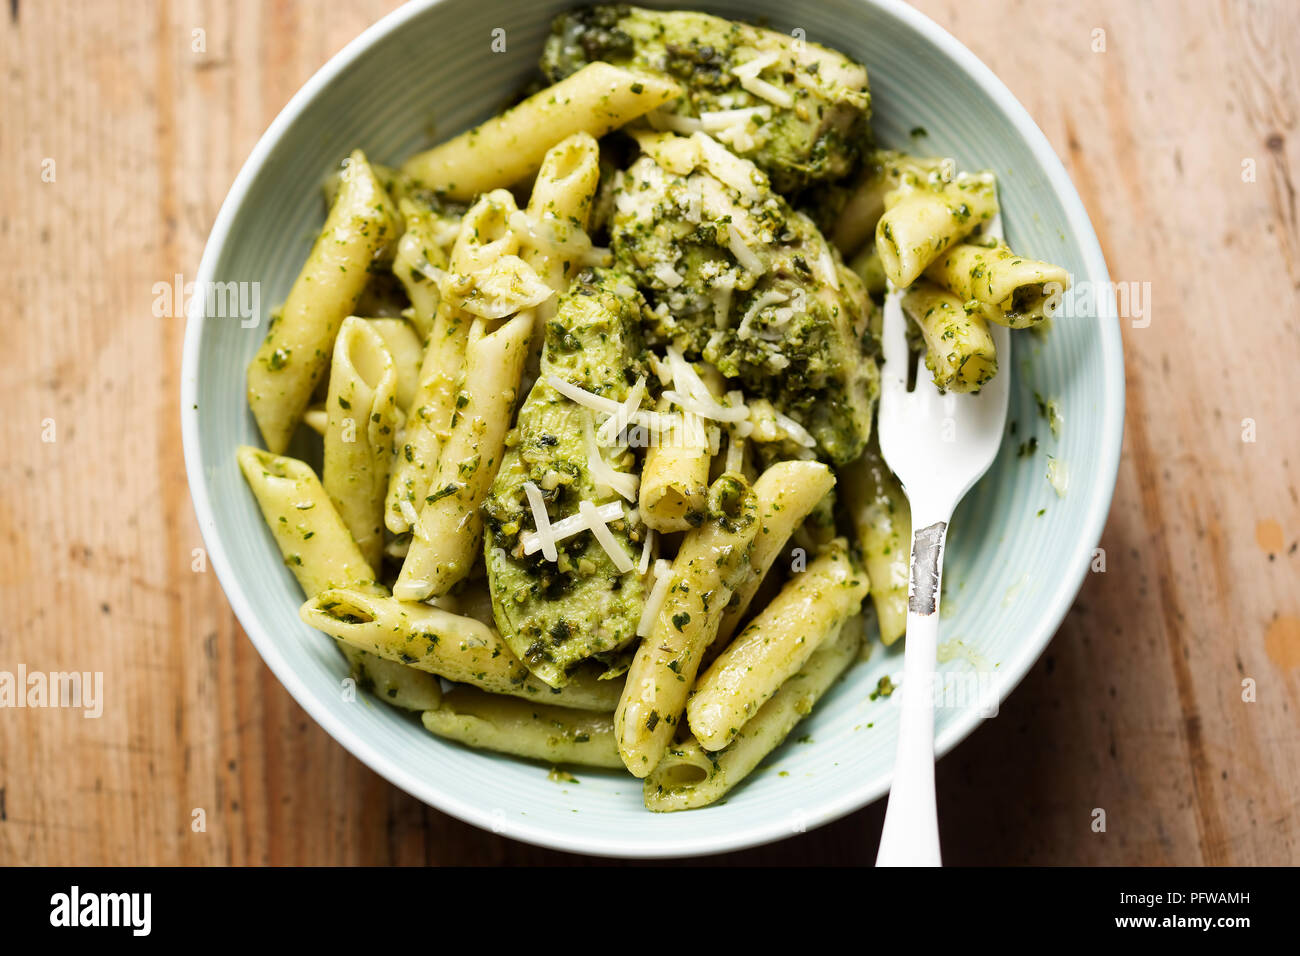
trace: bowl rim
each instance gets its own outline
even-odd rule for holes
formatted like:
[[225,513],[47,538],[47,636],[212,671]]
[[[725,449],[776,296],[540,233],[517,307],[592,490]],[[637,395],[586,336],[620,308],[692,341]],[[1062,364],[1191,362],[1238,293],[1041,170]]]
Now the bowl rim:
[[[657,833],[653,844],[605,833],[591,834],[513,821],[506,828],[486,810],[443,792],[435,781],[423,778],[375,753],[367,737],[317,699],[262,624],[239,581],[216,523],[200,451],[198,393],[200,346],[205,319],[197,297],[189,304],[183,350],[180,399],[185,467],[194,507],[209,559],[235,615],[265,663],[289,694],[327,733],[372,771],[425,803],[480,828],[543,847],[591,855],[645,859],[684,857],[739,850],[792,836],[787,820],[776,818],[702,837],[679,838]],[[1016,658],[1001,662],[1000,702],[1007,698],[1046,649],[1079,592],[1106,523],[1117,480],[1124,425],[1125,377],[1119,319],[1113,299],[1099,295],[1096,316],[1101,354],[1101,435],[1096,483],[1076,549],[1044,603],[1045,611]],[[1091,220],[1059,157],[1031,116],[991,69],[940,25],[900,0],[858,0],[921,35],[970,76],[993,101],[1025,141],[1063,207],[1072,234],[1078,241],[1088,278],[1109,284],[1109,273]],[[197,273],[196,288],[213,279],[217,262],[250,187],[283,134],[325,88],[377,42],[445,0],[413,0],[377,20],[327,61],[293,96],[260,137],[231,185],[207,240]],[[893,773],[848,788],[818,808],[809,829],[830,823],[876,800],[887,792]],[[936,760],[951,750],[982,722],[976,708],[969,708],[935,737]]]

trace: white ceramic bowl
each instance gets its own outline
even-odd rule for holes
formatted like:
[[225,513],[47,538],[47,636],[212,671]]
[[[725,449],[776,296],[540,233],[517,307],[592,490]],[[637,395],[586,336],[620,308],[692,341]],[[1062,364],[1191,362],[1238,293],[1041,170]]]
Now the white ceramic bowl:
[[[244,395],[244,369],[266,329],[205,313],[200,296],[189,318],[184,353],[182,412],[187,468],[195,506],[213,565],[244,628],[272,671],[313,718],[355,756],[396,785],[447,813],[523,841],[585,853],[635,857],[681,856],[744,848],[826,823],[887,792],[895,746],[896,704],[868,696],[881,676],[901,670],[901,649],[877,649],[828,695],[790,741],[724,802],[702,810],[657,816],[642,809],[640,781],[610,772],[579,772],[580,785],[557,785],[538,764],[461,748],[426,734],[417,720],[369,699],[347,702],[339,691],[345,663],[332,645],[297,618],[302,595],[280,558],[235,464],[235,446],[259,441]],[[1091,318],[1058,319],[1050,336],[1015,335],[1014,360],[1002,362],[1002,373],[1015,375],[1010,416],[1019,423],[991,471],[962,504],[953,524],[946,574],[948,608],[939,639],[962,651],[944,667],[959,673],[979,661],[997,676],[999,698],[1011,690],[1045,648],[1076,595],[1107,516],[1121,444],[1124,386],[1120,335],[1112,298],[1103,296]],[[392,163],[429,144],[431,127],[443,138],[495,112],[532,72],[552,15],[573,5],[569,0],[514,4],[489,0],[429,0],[405,6],[371,27],[322,68],[295,96],[255,147],[220,211],[199,268],[199,289],[211,281],[258,282],[263,313],[286,294],[324,216],[317,183],[352,147],[361,146],[374,161]],[[697,8],[724,15],[766,18],[775,29],[797,29],[866,63],[870,72],[876,135],[885,144],[956,157],[962,169],[993,168],[999,176],[1006,234],[1014,249],[1068,266],[1077,282],[1106,288],[1106,267],[1088,217],[1061,164],[1035,123],[994,75],[953,38],[913,9],[893,0],[819,0],[794,6],[774,0],[707,0]],[[937,747],[945,753],[982,719],[973,702],[937,713]],[[1034,392],[1059,399],[1066,421],[1060,440],[1053,439],[1034,407]],[[1043,477],[1049,450],[1069,466],[1069,492],[1059,500]],[[1015,445],[1033,433],[1040,441],[1038,454],[1021,459]],[[506,52],[492,52],[493,30],[505,29]],[[908,136],[917,126],[928,132],[920,143]]]

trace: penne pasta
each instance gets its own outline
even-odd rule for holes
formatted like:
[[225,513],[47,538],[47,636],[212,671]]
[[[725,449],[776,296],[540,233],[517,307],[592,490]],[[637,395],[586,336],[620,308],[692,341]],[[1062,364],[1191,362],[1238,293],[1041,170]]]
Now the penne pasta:
[[[441,446],[454,412],[455,386],[463,372],[466,345],[472,317],[441,298],[421,367],[419,387],[408,411],[402,439],[391,473],[385,511],[385,524],[392,533],[401,534],[412,530],[434,477]],[[518,252],[518,238],[509,227],[510,215],[518,210],[512,195],[502,189],[481,197],[467,212],[450,257],[452,269],[461,277],[489,267],[503,257]]]
[[640,645],[627,674],[625,687],[615,712],[615,731],[622,760],[633,775],[641,778],[653,771],[673,737],[704,652],[713,639],[725,607],[745,571],[748,556],[758,529],[757,499],[748,484],[740,475],[725,473],[709,489],[706,522],[686,536],[672,565],[670,585],[647,638]]
[[562,689],[553,688],[535,679],[494,629],[474,619],[421,603],[403,602],[381,593],[355,588],[334,588],[317,593],[302,606],[299,614],[306,623],[338,639],[380,657],[493,693],[540,701],[583,710],[612,711],[622,689],[617,681],[602,681],[589,671],[578,674]]
[[411,406],[419,387],[420,368],[423,360],[424,346],[419,333],[411,323],[402,318],[370,318],[367,323],[380,335],[393,361],[396,378],[395,395],[400,420],[404,422],[406,412]]
[[439,241],[449,219],[408,199],[400,201],[399,209],[405,223],[405,231],[397,245],[391,272],[401,283],[411,303],[410,318],[423,340],[427,340],[432,332],[440,298],[439,284],[450,263],[449,256]]
[[458,687],[443,695],[440,705],[427,710],[422,716],[423,725],[434,734],[470,746],[558,764],[573,764],[612,768],[622,767],[614,739],[612,715],[492,695],[473,688]]
[[[698,415],[678,409],[674,421],[678,424],[672,430],[661,434],[647,446],[639,492],[640,515],[648,526],[662,533],[685,531],[698,526],[704,520],[711,458],[703,424]],[[667,398],[660,398],[656,411],[666,415],[674,411],[675,406]]]
[[381,335],[367,320],[349,316],[343,323],[335,344],[326,405],[328,420],[324,436],[324,462],[321,481],[366,561],[377,574],[382,570],[384,535],[383,512],[397,419],[396,396],[397,376],[394,363]]
[[[285,560],[308,598],[327,588],[346,586],[365,592],[383,593],[373,579],[373,570],[360,551],[315,474],[305,463],[245,446],[237,451],[237,460]],[[396,706],[419,711],[435,705],[440,695],[436,678],[338,642],[356,680]]]
[[754,541],[748,577],[736,589],[723,615],[717,634],[717,643],[725,644],[731,637],[776,558],[782,551],[793,533],[835,487],[836,479],[829,467],[822,463],[813,461],[786,461],[773,464],[762,473],[754,484],[760,527]]
[[1058,266],[1016,255],[1004,242],[988,245],[969,242],[953,246],[926,269],[925,278],[943,287],[964,302],[966,311],[975,312],[985,319],[1014,329],[1028,328],[1043,321],[1054,297],[1058,297],[1069,287],[1069,276],[1066,270]]
[[[584,265],[594,264],[592,245],[587,233],[594,199],[600,176],[598,143],[589,133],[579,132],[561,141],[546,153],[535,181],[526,210],[516,218],[522,227],[520,256],[557,295],[565,292],[573,278]],[[530,367],[535,370],[544,339],[546,326],[556,312],[557,298],[551,298],[534,308],[535,327]]]
[[400,709],[421,712],[437,708],[442,701],[441,684],[436,676],[374,655],[340,641],[336,641],[351,666],[352,675],[361,689],[369,691],[382,701]]
[[925,360],[940,391],[977,392],[997,371],[997,358],[995,345],[987,324],[978,313],[966,310],[961,300],[945,289],[923,280],[915,283],[902,297],[902,309],[918,325],[927,346]]
[[933,176],[923,180],[919,177],[904,177],[904,183],[886,197],[887,209],[878,221],[875,233],[875,243],[885,275],[899,289],[910,286],[926,268],[952,246],[993,217],[998,207],[992,173],[960,174],[948,182]]
[[874,443],[863,456],[841,470],[848,515],[854,530],[856,542],[868,575],[881,638],[885,646],[892,645],[906,630],[911,540],[910,505],[899,483],[881,457]]
[[406,161],[402,172],[450,199],[470,199],[485,191],[514,185],[538,170],[548,149],[579,132],[598,138],[680,95],[681,87],[666,77],[634,72],[596,61],[475,128]]
[[492,332],[483,331],[486,323],[475,321],[467,348],[466,371],[457,393],[449,436],[438,461],[436,476],[413,531],[411,544],[393,593],[402,600],[422,600],[432,595],[439,595],[466,576],[479,549],[482,533],[481,507],[503,459],[505,441],[533,331],[533,317],[527,313],[517,315]]
[[847,188],[833,188],[834,197],[823,227],[828,229],[832,241],[846,259],[853,257],[873,238],[879,221],[885,211],[889,195],[905,180],[927,180],[931,177],[942,178],[945,170],[951,168],[951,160],[917,157],[891,150],[876,150],[868,156],[856,180]]
[[774,599],[699,678],[687,705],[688,727],[705,750],[720,750],[732,741],[743,726],[776,691],[801,668],[813,652],[836,633],[846,619],[858,614],[869,589],[866,575],[853,564],[845,539],[836,539],[805,571],[797,573]]
[[308,597],[334,587],[355,587],[379,590],[374,573],[314,472],[304,462],[243,445],[237,452],[238,463],[287,565]]
[[328,425],[328,413],[323,402],[308,408],[304,413],[303,423],[318,435],[323,436]]
[[309,257],[247,371],[249,404],[269,451],[283,453],[327,368],[340,325],[353,311],[368,283],[370,264],[396,240],[397,212],[360,151],[353,151],[341,176],[340,186],[323,229]]
[[734,741],[722,750],[707,752],[693,736],[670,747],[643,785],[643,800],[647,809],[658,813],[700,808],[716,802],[753,772],[764,759],[781,744],[835,682],[854,663],[861,641],[860,617],[844,624],[838,633],[811,655],[800,671],[784,683],[780,688],[741,729]]

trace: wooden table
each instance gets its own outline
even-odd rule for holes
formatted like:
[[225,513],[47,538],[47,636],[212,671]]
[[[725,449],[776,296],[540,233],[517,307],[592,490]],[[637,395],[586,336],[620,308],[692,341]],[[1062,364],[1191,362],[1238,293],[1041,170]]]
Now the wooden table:
[[[321,9],[306,0],[11,2],[0,13],[0,300],[4,301],[0,489],[0,669],[103,671],[109,705],[97,721],[68,710],[0,710],[0,863],[591,863],[489,835],[426,807],[373,775],[318,728],[275,681],[237,625],[213,574],[190,570],[199,539],[183,471],[178,406],[182,319],[153,316],[154,283],[192,274],[222,198],[258,136],[303,80],[394,1],[358,0]],[[1300,631],[1297,371],[1300,366],[1300,215],[1297,210],[1299,4],[1285,0],[1258,3],[1090,0],[1067,10],[1029,0],[927,0],[919,5],[995,69],[1043,128],[1080,188],[1116,280],[1152,283],[1150,326],[1125,325],[1129,413],[1118,489],[1104,540],[1108,570],[1091,576],[1050,649],[994,719],[939,765],[946,859],[954,863],[1300,863]],[[817,832],[720,859],[730,863],[863,863],[872,861],[883,810],[878,804]],[[1093,832],[1094,808],[1106,810],[1107,832]]]

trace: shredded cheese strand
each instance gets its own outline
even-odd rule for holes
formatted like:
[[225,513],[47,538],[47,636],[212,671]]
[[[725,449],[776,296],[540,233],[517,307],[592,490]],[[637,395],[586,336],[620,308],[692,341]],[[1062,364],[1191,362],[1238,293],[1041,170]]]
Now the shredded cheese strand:
[[755,181],[757,167],[752,163],[735,155],[715,139],[704,132],[697,132],[690,137],[697,145],[709,173],[725,185],[736,190],[742,198],[751,203],[756,202],[761,198],[761,191]]
[[744,63],[733,68],[731,73],[741,78],[750,78],[757,77],[764,69],[777,63],[780,56],[775,52],[770,51],[758,55]]
[[772,417],[781,428],[786,432],[787,436],[798,444],[808,448],[816,446],[816,439],[802,426],[791,418],[773,410]]
[[659,379],[661,386],[667,387],[673,384],[673,377],[670,365],[665,361],[661,359],[653,352],[648,352],[648,359],[651,370]]
[[[741,438],[748,438],[755,428],[752,419],[752,412],[746,407],[746,418],[733,424],[731,430]],[[727,392],[727,400],[735,407],[745,407],[743,392],[736,390]]]
[[668,400],[676,404],[683,409],[710,420],[725,422],[739,422],[746,421],[750,415],[747,407],[743,406],[732,408],[725,407],[713,400],[706,403],[692,396],[684,395],[674,390],[665,390],[662,394]]
[[752,323],[762,309],[769,305],[780,304],[788,301],[788,296],[776,290],[769,290],[760,294],[750,305],[737,328],[737,336],[743,339],[752,337]]
[[582,500],[579,504],[579,513],[586,521],[596,540],[609,557],[620,574],[626,573],[634,568],[634,563],[620,545],[594,505],[590,501]]
[[655,581],[637,627],[636,634],[640,637],[647,637],[653,629],[654,624],[666,600],[673,576],[671,562],[661,559],[656,561],[654,569]]
[[728,446],[725,461],[725,471],[740,473],[743,468],[745,439],[739,436],[735,430],[728,433]]
[[[586,519],[579,513],[565,518],[550,525],[550,530],[556,543],[566,540],[588,529]],[[621,501],[613,501],[599,506],[596,510],[598,517],[607,522],[623,518],[623,507]],[[524,555],[531,555],[542,549],[541,537],[536,532],[527,532],[521,538]]]
[[656,550],[655,545],[657,537],[657,532],[652,529],[648,529],[637,568],[639,574],[645,575],[649,568],[652,552]]
[[754,95],[766,100],[781,108],[790,108],[793,104],[793,98],[790,93],[758,77],[762,71],[778,62],[779,57],[776,53],[770,52],[758,56],[734,68],[731,72],[738,78],[742,88]]
[[688,135],[703,129],[702,120],[657,109],[646,114],[646,119],[652,128],[658,131],[669,131],[681,134]]
[[637,475],[617,471],[605,461],[598,446],[590,418],[583,416],[583,433],[585,449],[588,460],[588,468],[598,493],[604,495],[615,493],[632,502],[636,502],[639,479]]
[[556,546],[556,539],[547,513],[543,496],[541,491],[533,481],[524,481],[523,489],[533,515],[536,528],[536,533],[545,559],[554,562],[558,560],[558,552]]
[[637,381],[630,390],[627,400],[622,404],[617,412],[603,423],[596,434],[602,444],[612,444],[632,420],[636,412],[640,410],[640,406],[646,391],[646,376],[639,376]]
[[734,222],[726,225],[728,249],[741,267],[747,271],[756,274],[762,274],[764,270],[761,259],[749,246],[742,237]]
[[578,404],[608,414],[616,414],[620,406],[618,402],[590,392],[555,375],[549,375],[546,380],[549,385],[561,394]]
[[762,105],[754,107],[712,111],[701,111],[699,121],[702,131],[711,133],[723,131],[739,126],[743,126],[756,117],[760,118],[766,121],[771,119],[772,111],[770,106]]
[[[548,375],[545,380],[548,384],[562,395],[580,405],[608,415],[616,415],[620,407],[620,403],[585,390],[554,375]],[[643,410],[635,413],[629,421],[643,426],[651,433],[658,434],[673,428],[673,422],[669,417],[656,412]]]

